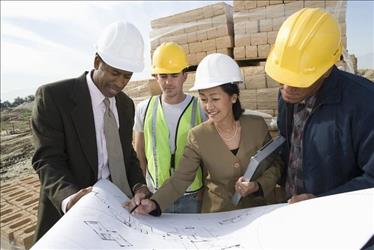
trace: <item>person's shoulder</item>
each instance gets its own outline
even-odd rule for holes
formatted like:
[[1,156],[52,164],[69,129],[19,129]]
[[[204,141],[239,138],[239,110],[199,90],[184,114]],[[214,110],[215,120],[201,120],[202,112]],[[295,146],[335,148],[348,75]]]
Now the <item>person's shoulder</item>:
[[339,79],[349,86],[349,87],[357,89],[358,91],[362,91],[363,93],[368,91],[370,95],[374,95],[374,82],[373,82],[368,79],[361,76],[357,75],[347,72],[340,70],[339,71]]
[[213,123],[209,120],[207,120],[199,124],[192,128],[191,128],[190,132],[196,136],[198,137],[203,136],[207,134],[207,132],[212,131],[212,127],[213,129],[214,127]]
[[[367,115],[372,116],[374,109],[374,83],[366,78],[343,71],[339,70],[338,81],[340,86],[342,86],[342,110],[348,110],[358,115]],[[359,112],[362,111],[364,110],[364,112]]]
[[152,97],[148,97],[145,99],[135,103],[136,107],[136,112],[139,113],[144,114],[146,109],[147,109],[149,102]]
[[262,114],[250,113],[247,112],[240,117],[240,122],[242,127],[247,128],[255,129],[261,131],[267,131],[268,129],[268,127]]
[[116,95],[116,98],[120,99],[122,101],[133,102],[133,101],[125,92],[121,91]]
[[259,123],[263,123],[264,121],[264,117],[259,114],[253,113],[247,113],[249,112],[242,114],[241,118],[240,116],[240,121],[244,123],[254,123],[252,122]]
[[40,86],[38,89],[42,91],[63,91],[64,89],[69,90],[71,90],[73,85],[76,84],[77,81],[84,80],[85,74],[87,73],[84,73],[84,74],[78,77],[73,78],[69,78],[53,82],[46,83]]

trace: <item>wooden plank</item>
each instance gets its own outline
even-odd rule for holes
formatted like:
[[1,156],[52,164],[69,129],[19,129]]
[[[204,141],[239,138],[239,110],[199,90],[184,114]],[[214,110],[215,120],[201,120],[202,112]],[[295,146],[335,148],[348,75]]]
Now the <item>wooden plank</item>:
[[234,41],[233,42],[233,37],[231,36],[226,36],[222,37],[216,38],[216,48],[218,49],[225,48],[229,48],[233,47]]
[[234,47],[234,58],[238,60],[244,59],[246,58],[245,47]]
[[251,34],[246,34],[244,35],[239,35],[235,36],[235,47],[243,47],[251,44]]
[[251,34],[251,43],[252,47],[254,45],[258,45],[267,44],[267,32],[262,32],[260,33],[255,33]]
[[252,46],[248,45],[245,48],[245,54],[247,59],[251,59],[258,58],[258,52],[257,45]]
[[261,58],[267,58],[268,55],[270,51],[270,45],[268,44],[264,44],[262,45],[258,45],[258,57]]
[[272,31],[272,19],[262,19],[264,20],[259,20],[259,31],[261,32],[265,32]]
[[266,18],[270,19],[272,18],[283,17],[285,15],[284,6],[283,4],[279,5],[271,5],[266,7]]
[[285,16],[287,17],[304,8],[304,2],[302,1],[295,1],[287,3],[284,4]]
[[274,44],[277,36],[278,31],[270,31],[272,32],[268,32],[268,44],[272,44],[270,45]]

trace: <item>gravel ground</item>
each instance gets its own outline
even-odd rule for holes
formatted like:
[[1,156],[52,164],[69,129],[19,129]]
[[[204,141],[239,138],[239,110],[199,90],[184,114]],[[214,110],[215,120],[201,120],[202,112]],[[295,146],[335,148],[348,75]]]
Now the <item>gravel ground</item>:
[[4,169],[2,169],[1,176],[1,182],[2,184],[10,181],[16,178],[27,176],[31,174],[35,174],[35,170],[32,167],[31,163],[31,159],[26,159],[15,164],[8,166]]

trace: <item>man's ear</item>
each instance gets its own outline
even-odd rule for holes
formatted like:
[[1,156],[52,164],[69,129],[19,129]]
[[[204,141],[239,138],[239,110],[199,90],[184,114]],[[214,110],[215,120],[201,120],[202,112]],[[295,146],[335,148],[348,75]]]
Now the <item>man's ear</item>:
[[188,73],[184,71],[182,72],[183,76],[183,82],[186,81],[188,74]]
[[97,70],[98,69],[101,62],[101,61],[100,57],[96,54],[94,60],[94,69]]

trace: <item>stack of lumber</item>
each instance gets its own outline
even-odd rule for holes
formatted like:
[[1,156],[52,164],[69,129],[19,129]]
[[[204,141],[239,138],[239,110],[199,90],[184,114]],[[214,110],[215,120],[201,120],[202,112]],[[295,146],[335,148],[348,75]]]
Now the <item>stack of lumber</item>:
[[217,52],[232,56],[232,52],[234,43],[233,38],[233,30],[232,7],[222,2],[169,16],[156,19],[151,21],[151,30],[150,34],[151,46],[151,55],[158,46],[164,42],[175,42],[182,46],[187,54],[190,65],[197,65],[206,55]]
[[328,0],[324,1],[298,1],[294,0],[288,1],[275,1],[270,0],[264,1],[250,1],[234,0],[234,11],[233,15],[234,27],[234,39],[235,43],[234,52],[234,57],[236,60],[259,59],[266,59],[271,47],[274,43],[278,32],[285,19],[291,15],[304,7],[313,8],[321,8],[325,9],[334,15],[339,22],[342,38],[344,48],[346,48],[346,5],[346,1],[332,1]]
[[124,92],[132,98],[144,97],[152,95],[157,95],[161,93],[157,82],[153,77],[152,79],[140,80],[133,80],[128,83],[124,90]]

